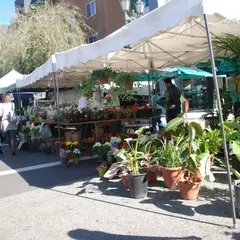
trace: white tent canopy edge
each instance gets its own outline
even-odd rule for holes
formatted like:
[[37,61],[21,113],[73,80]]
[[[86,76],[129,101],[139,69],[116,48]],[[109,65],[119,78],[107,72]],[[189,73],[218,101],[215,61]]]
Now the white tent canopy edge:
[[[222,35],[224,32],[236,34],[239,30],[239,25],[237,21],[240,17],[240,13],[237,10],[240,5],[238,0],[172,0],[161,7],[156,9],[148,14],[124,26],[105,38],[94,43],[82,45],[66,51],[55,53],[57,70],[72,71],[78,72],[80,76],[84,72],[109,66],[115,69],[121,69],[124,71],[141,71],[148,69],[151,60],[155,69],[162,67],[186,65],[192,65],[202,60],[207,60],[209,56],[207,46],[204,42],[207,42],[203,16],[204,13],[210,16],[211,19],[209,19],[211,30],[217,36]],[[51,58],[48,61],[29,75],[22,81],[17,82],[17,87],[24,87],[42,79],[53,72]],[[131,49],[124,49],[125,46],[130,46]],[[183,44],[188,41],[190,44]],[[164,46],[166,50],[161,47]]]

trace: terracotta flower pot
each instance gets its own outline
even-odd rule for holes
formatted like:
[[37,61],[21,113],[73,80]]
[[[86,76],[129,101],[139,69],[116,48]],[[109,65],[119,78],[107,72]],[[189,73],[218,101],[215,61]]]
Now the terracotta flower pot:
[[160,167],[160,169],[162,172],[162,173],[166,187],[170,188],[174,188],[178,187],[179,181],[180,180],[182,176],[182,172],[181,167],[177,168],[170,168]]
[[69,166],[69,163],[63,163],[63,167],[66,168],[70,167]]
[[194,200],[198,199],[199,192],[200,190],[201,182],[194,183],[190,184],[186,182],[179,182],[180,194],[182,198],[182,199],[187,200]]
[[115,117],[117,119],[121,119],[121,114],[116,114]]
[[127,175],[124,175],[120,178],[122,178],[122,183],[125,189],[126,189],[130,188],[128,186],[128,179]]
[[149,183],[156,183],[157,181],[158,172],[158,168],[156,168],[155,171],[148,170],[147,172],[148,182]]
[[129,90],[132,89],[133,89],[133,82],[129,81],[131,80],[126,80],[125,84],[125,88]]
[[102,80],[100,81],[102,85],[103,84],[108,84],[109,80],[109,76],[104,76]]

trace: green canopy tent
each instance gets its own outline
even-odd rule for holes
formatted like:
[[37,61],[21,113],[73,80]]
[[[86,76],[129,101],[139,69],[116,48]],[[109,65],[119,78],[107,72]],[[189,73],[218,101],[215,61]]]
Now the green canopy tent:
[[196,68],[196,69],[189,67],[176,67],[174,68],[166,68],[152,71],[148,73],[145,72],[145,73],[140,74],[138,80],[141,81],[153,81],[157,82],[158,81],[166,79],[164,78],[181,79],[202,78],[205,77],[212,77],[214,76],[210,73],[206,71],[199,69]]

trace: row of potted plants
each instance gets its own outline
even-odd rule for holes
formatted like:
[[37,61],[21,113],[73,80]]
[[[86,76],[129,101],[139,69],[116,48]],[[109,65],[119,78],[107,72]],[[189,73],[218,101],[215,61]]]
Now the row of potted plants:
[[133,106],[129,107],[114,108],[94,109],[87,108],[80,110],[78,110],[76,106],[66,106],[60,109],[61,117],[62,120],[69,121],[85,121],[91,120],[112,119],[122,119],[127,118],[125,119],[132,118],[136,118],[137,116],[137,111],[143,110],[136,105]]
[[[158,170],[162,171],[165,185],[170,188],[175,188],[179,186],[182,198],[187,199],[197,199],[201,182],[205,179],[209,181],[215,180],[211,171],[211,158],[215,155],[210,153],[208,145],[209,143],[209,139],[204,141],[204,131],[198,123],[188,123],[183,116],[170,122],[169,123],[166,128],[166,133],[171,133],[171,139],[164,138],[162,139],[157,135],[145,132],[144,127],[136,131],[137,137],[136,139],[126,139],[127,147],[122,149],[116,153],[117,159],[121,161],[121,170],[124,181],[128,180],[128,185],[131,197],[138,198],[146,197],[147,193],[148,179],[152,182],[156,180]],[[179,137],[177,130],[179,127],[182,133]],[[195,193],[193,195],[189,194],[193,192]]]
[[57,113],[56,106],[54,105],[50,105],[49,107],[45,107],[37,106],[28,107],[26,111],[25,112],[25,116],[32,122],[40,123],[44,120],[46,120],[50,122],[55,122],[57,119]]

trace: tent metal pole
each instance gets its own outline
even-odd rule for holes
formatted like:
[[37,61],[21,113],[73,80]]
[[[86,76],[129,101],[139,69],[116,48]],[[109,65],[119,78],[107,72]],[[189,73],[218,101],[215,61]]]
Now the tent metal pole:
[[60,133],[60,116],[59,99],[59,86],[57,70],[56,63],[56,59],[54,55],[52,57],[53,76],[54,86],[54,100],[56,105],[57,113],[57,119],[58,135],[58,140],[60,141],[61,136]]
[[218,107],[220,126],[221,124],[222,139],[223,137],[224,152],[226,165],[228,182],[229,185],[230,199],[232,211],[233,225],[234,228],[237,228],[236,217],[235,207],[233,195],[230,166],[229,161],[227,145],[225,133],[224,128],[224,124],[223,120],[221,103],[219,89],[216,71],[215,60],[213,50],[212,42],[208,23],[208,19],[206,14],[204,14],[204,18],[206,31],[207,35],[209,50],[210,57],[212,69],[214,83],[215,85],[216,94]]

